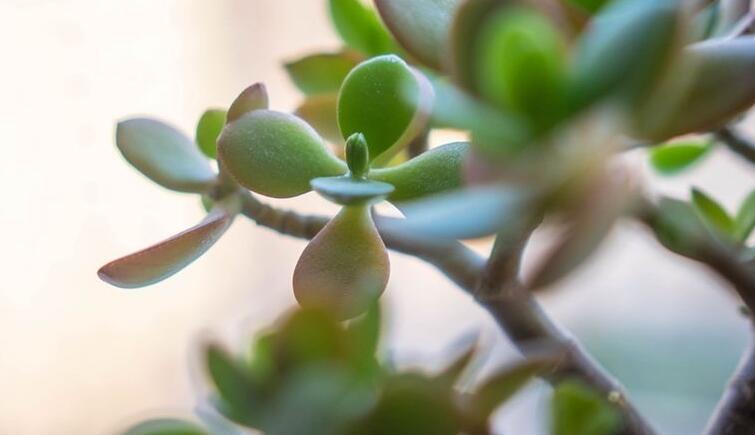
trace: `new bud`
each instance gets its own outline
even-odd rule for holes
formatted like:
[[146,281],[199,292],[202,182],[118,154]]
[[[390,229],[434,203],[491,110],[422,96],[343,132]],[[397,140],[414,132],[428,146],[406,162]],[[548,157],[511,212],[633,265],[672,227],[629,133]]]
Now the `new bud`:
[[346,156],[347,164],[352,176],[356,178],[363,178],[366,176],[369,169],[369,153],[367,141],[362,133],[354,133],[347,139],[346,146]]

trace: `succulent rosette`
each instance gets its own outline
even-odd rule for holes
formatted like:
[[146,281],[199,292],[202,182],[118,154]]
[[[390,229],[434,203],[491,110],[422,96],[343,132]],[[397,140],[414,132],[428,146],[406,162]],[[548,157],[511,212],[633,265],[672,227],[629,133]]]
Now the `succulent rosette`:
[[[306,121],[296,115],[269,109],[265,88],[258,84],[246,89],[226,111],[215,109],[206,111],[198,124],[196,144],[171,127],[154,120],[139,119],[123,121],[118,128],[117,143],[127,160],[153,180],[169,189],[202,194],[210,213],[200,224],[157,245],[110,263],[100,270],[100,277],[114,285],[130,288],[153,284],[177,272],[204,253],[225,231],[242,208],[242,189],[273,198],[291,198],[313,190],[329,200],[342,206],[341,211],[313,238],[300,257],[293,274],[293,289],[297,300],[304,306],[326,306],[342,318],[351,318],[365,311],[385,290],[389,276],[389,257],[371,214],[371,205],[386,200],[397,204],[460,187],[462,164],[469,147],[465,142],[452,143],[433,148],[412,159],[390,167],[391,161],[416,137],[426,132],[433,102],[433,90],[425,76],[394,55],[381,55],[360,63],[345,76],[337,97],[337,121],[345,146],[345,161],[336,156],[326,144],[326,140]],[[217,158],[219,173],[214,172],[206,157]]]

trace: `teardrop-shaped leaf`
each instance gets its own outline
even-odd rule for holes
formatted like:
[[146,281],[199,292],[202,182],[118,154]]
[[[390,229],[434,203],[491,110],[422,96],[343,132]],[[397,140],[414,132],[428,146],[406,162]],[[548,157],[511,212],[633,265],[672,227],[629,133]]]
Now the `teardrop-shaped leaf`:
[[193,423],[181,420],[168,418],[156,419],[143,422],[132,427],[123,433],[123,435],[210,435],[205,430]]
[[337,113],[337,109],[338,93],[331,94],[316,95],[307,97],[301,105],[296,109],[295,114],[307,122],[324,138],[330,143],[336,145],[343,145],[344,139],[338,126]]
[[564,49],[560,40],[560,36],[551,23],[539,13],[524,8],[500,10],[487,20],[481,30],[477,62],[477,86],[481,94],[502,108],[524,116],[538,129],[550,127],[563,112],[565,106],[566,72]]
[[461,0],[377,0],[375,2],[377,9],[388,28],[396,39],[410,54],[429,67],[439,70],[443,65],[443,55],[446,51],[446,42],[452,18]]
[[375,10],[365,5],[362,0],[329,0],[329,8],[332,21],[339,35],[348,46],[370,56],[395,52],[396,48],[391,36],[383,26]]
[[740,206],[735,219],[735,239],[741,242],[745,242],[749,237],[755,228],[755,190],[753,190],[746,198]]
[[225,110],[219,109],[209,109],[201,116],[196,129],[196,141],[201,151],[209,158],[215,159],[217,154],[217,140],[226,122],[227,114]]
[[674,142],[653,148],[650,152],[650,162],[655,170],[664,175],[671,175],[676,174],[690,167],[700,161],[712,148],[712,142],[709,140],[690,140],[686,141]]
[[369,178],[391,184],[396,188],[388,197],[389,201],[403,202],[442,192],[460,188],[463,181],[463,162],[470,148],[469,142],[457,142],[444,145],[430,150],[408,161],[396,166],[372,170],[369,174]]
[[523,223],[531,198],[526,192],[518,189],[495,186],[485,186],[444,193],[402,205],[401,209],[407,217],[402,226],[409,232],[429,237],[448,239],[466,239],[477,238],[493,234],[505,228],[516,228]]
[[693,132],[709,131],[723,125],[733,117],[752,106],[755,101],[755,37],[743,37],[734,39],[713,39],[690,46],[685,51],[682,65],[686,66],[684,73],[689,75],[688,84],[682,97],[674,106],[675,108],[663,123],[645,136],[659,140]]
[[136,118],[119,122],[116,131],[116,143],[119,149],[128,162],[150,179],[160,185],[169,189],[184,192],[203,192],[212,184],[216,177],[207,160],[197,148],[193,141],[174,128],[157,120],[142,118]]
[[379,165],[385,164],[424,129],[428,121],[432,103],[432,89],[426,78],[412,69],[399,57],[392,55],[386,55],[373,58],[362,63],[350,72],[344,81],[338,99],[338,122],[344,139],[355,133],[363,133],[367,140],[372,161]]
[[310,180],[317,177],[342,175],[346,172],[346,165],[329,152],[322,140],[314,129],[298,117],[285,113],[267,110],[256,110],[229,124],[224,130],[219,141],[219,158],[224,166],[239,184],[254,192],[269,196],[282,198],[297,196],[310,190]]
[[392,185],[383,182],[358,178],[347,175],[336,177],[324,177],[313,179],[311,183],[312,188],[324,197],[340,205],[353,205],[370,204],[384,200],[394,189]]
[[207,251],[225,232],[232,222],[235,213],[221,208],[216,208],[203,220],[199,224],[153,246],[111,262],[101,268],[98,272],[98,276],[104,281],[121,288],[137,288],[147,286],[163,280],[175,274],[191,263]]
[[692,201],[698,214],[706,225],[712,230],[718,234],[727,237],[731,237],[734,231],[734,221],[732,218],[720,204],[708,195],[698,189],[692,189]]
[[622,421],[619,412],[602,396],[588,387],[576,381],[564,381],[555,388],[552,404],[552,435],[614,435],[621,427]]
[[267,109],[269,105],[269,100],[266,88],[263,83],[255,83],[247,88],[236,98],[228,109],[227,118],[227,122],[230,123],[241,117],[247,113],[257,110]]
[[463,0],[457,9],[452,20],[449,38],[449,68],[455,83],[471,93],[476,94],[477,70],[476,66],[479,55],[480,30],[487,18],[491,16],[504,3],[498,0]]
[[354,317],[366,311],[382,293],[387,285],[389,274],[389,260],[385,246],[376,229],[367,206],[350,206],[342,209],[317,235],[304,250],[296,266],[293,278],[294,295],[303,307],[314,306],[324,307],[331,310],[340,318],[345,319]]
[[619,0],[610,4],[598,13],[578,44],[574,68],[573,104],[577,109],[615,92],[621,92],[631,100],[644,97],[651,84],[656,81],[662,68],[670,62],[676,49],[675,41],[679,18],[678,2],[649,0]]
[[337,53],[322,53],[306,56],[300,59],[284,64],[289,76],[299,89],[306,95],[327,94],[336,94],[339,90],[344,78],[363,58],[350,50]]

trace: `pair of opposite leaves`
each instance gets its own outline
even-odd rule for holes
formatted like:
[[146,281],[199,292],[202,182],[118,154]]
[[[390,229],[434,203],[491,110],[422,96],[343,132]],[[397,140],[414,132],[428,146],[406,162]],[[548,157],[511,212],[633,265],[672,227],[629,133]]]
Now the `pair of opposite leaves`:
[[[394,167],[382,167],[426,127],[432,102],[432,91],[424,78],[396,56],[385,55],[360,63],[345,79],[338,98],[338,120],[343,136],[347,138],[347,163],[343,162],[328,151],[322,138],[306,122],[290,114],[269,110],[266,92],[261,85],[254,85],[243,92],[230,107],[226,116],[203,116],[197,136],[203,152],[213,155],[206,145],[207,136],[217,141],[217,153],[221,175],[216,175],[193,142],[174,129],[156,121],[145,119],[131,119],[119,124],[116,137],[118,147],[129,162],[158,184],[174,190],[207,194],[226,190],[224,195],[215,195],[214,205],[207,217],[197,225],[159,244],[107,264],[98,272],[102,279],[118,287],[135,288],[152,284],[171,276],[200,256],[222,236],[242,207],[238,184],[261,195],[280,198],[296,197],[313,189],[344,207],[317,235],[305,249],[296,267],[293,281],[296,298],[304,305],[326,305],[343,318],[352,317],[364,311],[385,289],[389,273],[387,252],[372,219],[369,205],[384,199],[399,203],[460,186],[462,160],[468,149],[468,143],[447,144]],[[202,123],[212,124],[216,125],[202,129]]]

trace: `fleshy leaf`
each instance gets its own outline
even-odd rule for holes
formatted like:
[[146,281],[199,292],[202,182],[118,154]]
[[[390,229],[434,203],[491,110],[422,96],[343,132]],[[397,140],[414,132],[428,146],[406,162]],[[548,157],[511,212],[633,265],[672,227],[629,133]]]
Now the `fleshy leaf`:
[[247,113],[257,110],[267,109],[269,105],[268,95],[265,86],[261,83],[255,83],[247,88],[236,98],[228,109],[227,118],[227,122],[230,123],[241,117]]
[[285,67],[291,79],[302,92],[307,95],[324,94],[336,94],[339,90],[344,77],[361,61],[361,56],[349,51],[337,53],[325,53],[310,55],[286,64]]
[[373,58],[362,63],[350,72],[344,81],[338,99],[338,121],[343,137],[348,137],[355,133],[363,133],[369,145],[371,158],[378,165],[386,163],[424,129],[428,120],[432,102],[432,89],[426,78],[412,69],[399,57],[392,55],[386,55]]
[[612,0],[566,0],[566,2],[573,5],[578,7],[583,10],[590,13],[596,13],[598,11]]
[[376,229],[367,206],[349,206],[342,209],[317,235],[304,250],[295,268],[293,279],[294,294],[302,306],[324,307],[331,310],[340,318],[345,319],[354,317],[366,311],[382,293],[387,285],[389,274],[389,261],[385,246]]
[[388,197],[389,201],[403,202],[442,192],[460,188],[463,181],[463,162],[471,146],[466,142],[456,142],[434,148],[412,159],[397,166],[372,170],[369,174],[369,178],[391,184],[396,188]]
[[116,131],[116,144],[128,162],[154,182],[169,189],[184,192],[203,192],[213,183],[216,177],[207,160],[200,152],[192,140],[174,128],[159,121],[143,118],[136,118],[122,121],[118,125]]
[[446,41],[452,18],[460,0],[376,0],[375,3],[378,11],[396,40],[413,56],[426,65],[435,69],[441,69],[444,61],[442,56],[446,51]]
[[479,57],[480,30],[487,18],[493,14],[503,3],[498,0],[463,0],[453,17],[450,32],[449,55],[450,59],[449,63],[451,75],[455,83],[476,95],[476,61]]
[[709,131],[721,126],[736,115],[752,106],[755,100],[755,37],[743,37],[729,40],[715,39],[695,44],[686,49],[682,64],[687,69],[683,72],[688,76],[686,89],[681,99],[674,105],[674,109],[661,125],[646,133],[647,137],[660,140],[692,132]]
[[556,119],[563,114],[565,106],[566,74],[566,67],[563,47],[558,33],[550,22],[539,13],[525,9],[511,9],[507,8],[496,12],[493,16],[487,19],[480,31],[477,62],[477,88],[482,95],[503,109],[519,114],[529,120],[537,130],[552,126]]
[[670,198],[662,198],[658,205],[657,215],[653,219],[651,224],[659,241],[670,250],[679,254],[693,258],[698,257],[700,246],[706,242],[710,237],[708,232],[690,203]]
[[650,161],[655,170],[664,175],[672,175],[678,173],[700,161],[703,156],[705,156],[712,147],[712,142],[708,140],[690,140],[686,141],[674,142],[653,148],[650,152]]
[[616,409],[608,403],[606,399],[596,392],[576,381],[564,381],[555,388],[552,406],[552,435],[614,435],[620,428],[622,423],[620,415]]
[[221,410],[228,418],[246,425],[252,425],[260,420],[259,411],[260,405],[263,401],[261,388],[254,381],[245,367],[219,346],[213,344],[208,346],[205,352],[205,362],[207,372],[222,402],[219,403]]
[[209,158],[215,159],[217,154],[217,140],[226,122],[227,114],[225,110],[217,109],[209,109],[201,116],[196,129],[196,141],[201,151]]
[[282,198],[297,196],[310,190],[310,180],[317,177],[343,175],[346,171],[346,165],[329,152],[322,140],[314,129],[298,117],[285,113],[267,110],[257,110],[227,125],[219,141],[219,158],[224,166],[239,184],[254,192],[269,196]]
[[205,430],[193,423],[181,420],[168,418],[156,419],[143,422],[132,427],[122,434],[124,435],[210,435]]
[[497,186],[485,186],[444,193],[402,205],[401,209],[407,217],[402,226],[409,232],[429,237],[448,239],[466,239],[477,238],[493,234],[505,228],[516,227],[521,224],[530,198],[524,191],[516,189]]
[[329,0],[330,14],[335,27],[342,40],[349,46],[369,56],[384,54],[395,51],[395,45],[390,35],[383,26],[374,9],[367,6],[360,0]]
[[163,280],[175,274],[191,263],[207,251],[225,232],[233,221],[234,212],[221,208],[216,208],[203,220],[199,224],[155,245],[109,263],[101,268],[98,272],[98,276],[104,281],[121,288],[137,288],[147,286]]
[[715,231],[718,235],[722,235],[730,238],[734,230],[734,221],[720,204],[712,198],[703,192],[697,189],[692,189],[692,200],[696,210],[703,221],[711,230]]
[[347,206],[354,205],[368,204],[384,200],[395,188],[390,184],[382,182],[352,177],[348,176],[314,178],[311,182],[312,188],[324,197],[338,204]]
[[747,197],[740,206],[735,221],[735,236],[738,241],[745,242],[749,237],[755,227],[755,190],[753,190]]
[[336,145],[342,145],[344,141],[338,126],[337,113],[337,103],[338,97],[337,93],[309,96],[300,105],[296,110],[295,114],[307,122],[321,135],[330,143]]

